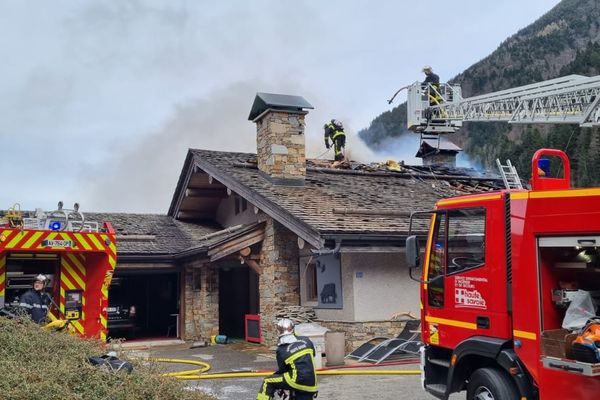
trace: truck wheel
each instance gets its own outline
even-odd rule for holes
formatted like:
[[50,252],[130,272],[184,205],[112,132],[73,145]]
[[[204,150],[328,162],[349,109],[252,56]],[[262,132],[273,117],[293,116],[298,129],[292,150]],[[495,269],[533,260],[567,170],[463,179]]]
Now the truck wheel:
[[507,373],[501,370],[494,368],[482,368],[475,371],[470,378],[467,387],[467,400],[518,400],[519,396],[518,391],[514,383]]

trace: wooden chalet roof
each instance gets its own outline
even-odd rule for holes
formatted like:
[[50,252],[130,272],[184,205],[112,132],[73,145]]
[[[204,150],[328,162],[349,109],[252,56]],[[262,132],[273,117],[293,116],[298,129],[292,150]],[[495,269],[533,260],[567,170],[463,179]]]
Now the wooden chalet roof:
[[[343,235],[371,240],[378,238],[382,239],[405,236],[409,229],[409,216],[411,212],[431,210],[438,199],[446,197],[491,190],[496,180],[465,176],[462,172],[445,170],[436,174],[431,170],[403,167],[397,172],[382,168],[349,170],[324,167],[322,162],[308,162],[305,186],[301,187],[274,186],[258,174],[255,154],[197,150],[190,149],[171,204],[169,215],[181,219],[193,219],[194,215],[191,208],[181,207],[193,201],[189,196],[190,190],[195,190],[195,198],[202,197],[202,189],[194,189],[193,182],[212,182],[213,188],[207,190],[213,192],[219,188],[232,190],[315,246],[320,247],[324,240]],[[420,227],[423,232],[428,221],[423,221]]]

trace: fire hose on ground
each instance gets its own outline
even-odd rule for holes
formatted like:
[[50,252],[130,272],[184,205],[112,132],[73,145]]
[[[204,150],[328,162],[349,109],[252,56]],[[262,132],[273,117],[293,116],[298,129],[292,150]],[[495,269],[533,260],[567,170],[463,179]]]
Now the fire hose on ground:
[[[230,372],[206,374],[211,368],[210,364],[202,361],[183,359],[157,358],[152,358],[147,361],[167,363],[188,364],[201,367],[192,369],[180,371],[164,373],[163,376],[189,380],[200,379],[248,378],[253,377],[265,377],[271,375],[274,371],[256,371]],[[380,364],[367,365],[357,364],[348,366],[322,368],[317,370],[317,375],[421,375],[421,370],[369,369],[373,367],[380,367]],[[391,363],[386,363],[385,366],[398,365],[414,364],[418,361],[412,360],[404,360],[406,361]],[[357,369],[359,368],[370,368],[368,369]]]

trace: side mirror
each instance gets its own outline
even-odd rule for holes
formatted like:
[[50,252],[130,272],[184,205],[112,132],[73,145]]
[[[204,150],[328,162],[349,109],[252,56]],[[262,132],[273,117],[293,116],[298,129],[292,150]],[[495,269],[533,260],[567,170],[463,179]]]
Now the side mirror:
[[409,236],[406,240],[406,262],[409,268],[412,269],[419,267],[421,263],[420,250],[417,236],[413,236]]

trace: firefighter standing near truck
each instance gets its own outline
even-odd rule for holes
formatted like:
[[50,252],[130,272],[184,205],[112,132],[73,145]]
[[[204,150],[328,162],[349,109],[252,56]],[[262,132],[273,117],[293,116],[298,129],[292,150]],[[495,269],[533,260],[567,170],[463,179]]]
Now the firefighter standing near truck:
[[279,320],[277,324],[277,328],[279,336],[276,354],[278,369],[274,374],[264,379],[261,390],[257,396],[257,400],[270,400],[277,389],[294,390],[296,400],[306,400],[313,399],[317,391],[317,381],[314,361],[315,349],[310,339],[303,337],[299,337],[294,334],[294,323],[289,319],[284,318]]
[[335,161],[343,162],[345,158],[343,150],[345,149],[346,138],[342,122],[333,118],[332,120],[324,125],[324,135],[325,145],[328,150],[330,147],[329,139],[331,141],[334,148],[335,156]]
[[21,297],[19,303],[19,307],[23,310],[30,316],[32,320],[38,324],[45,324],[48,312],[50,300],[48,296],[44,291],[48,279],[44,274],[39,274],[34,279],[33,284],[33,288],[24,293]]

